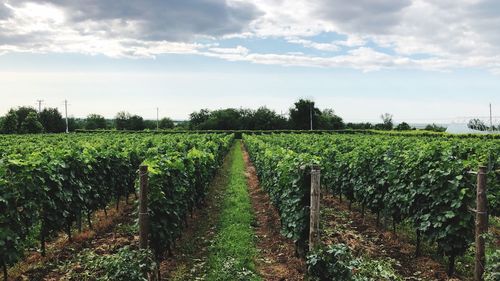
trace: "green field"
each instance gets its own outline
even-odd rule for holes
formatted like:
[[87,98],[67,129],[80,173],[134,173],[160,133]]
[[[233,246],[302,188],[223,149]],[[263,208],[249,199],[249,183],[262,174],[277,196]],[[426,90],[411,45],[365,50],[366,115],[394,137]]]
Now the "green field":
[[[247,183],[248,171],[242,153],[247,149],[263,189],[277,212],[282,223],[272,226],[279,230],[265,235],[283,235],[308,264],[293,280],[413,280],[430,280],[429,275],[403,266],[412,261],[418,262],[424,257],[434,261],[436,271],[464,280],[472,278],[474,243],[474,214],[469,210],[475,207],[475,174],[479,166],[486,166],[490,220],[490,232],[487,237],[487,280],[495,280],[499,263],[498,215],[500,211],[500,145],[499,139],[449,137],[445,135],[344,133],[293,134],[280,132],[263,135],[239,131],[243,141],[235,140],[235,134],[216,132],[210,134],[188,133],[167,134],[102,132],[61,135],[18,135],[0,136],[0,258],[6,276],[29,276],[30,280],[60,279],[109,280],[144,280],[158,276],[165,279],[172,272],[190,280],[261,280],[274,262],[263,258],[265,252],[279,261],[283,245],[266,249],[258,248],[254,231],[256,218],[265,211],[253,209]],[[321,244],[313,251],[308,253],[310,167],[320,166],[322,191]],[[135,199],[139,192],[138,167],[148,165],[149,197],[149,246],[147,250],[138,249],[137,203]],[[103,214],[115,208],[123,210],[110,215],[113,220],[106,229],[99,226]],[[380,246],[395,239],[403,245],[400,250],[381,251]],[[176,260],[196,259],[201,270],[182,267]],[[62,255],[63,248],[57,244],[60,239],[75,249],[68,255]],[[381,236],[374,242],[360,234],[367,229]],[[199,250],[201,254],[195,256],[193,239],[206,239]],[[283,263],[277,272],[290,278],[290,265]],[[101,251],[102,245],[117,243],[108,251]],[[213,181],[217,174],[227,177],[227,181]],[[94,231],[94,238],[83,238],[88,231]],[[213,209],[213,215],[204,214],[203,209]],[[195,277],[188,271],[204,272]],[[346,222],[332,225],[332,219]],[[126,241],[117,240],[116,235],[126,237]],[[356,237],[348,241],[343,238],[349,235]],[[222,194],[214,197],[214,189]],[[395,237],[385,237],[392,231]],[[229,164],[223,167],[224,158]]]

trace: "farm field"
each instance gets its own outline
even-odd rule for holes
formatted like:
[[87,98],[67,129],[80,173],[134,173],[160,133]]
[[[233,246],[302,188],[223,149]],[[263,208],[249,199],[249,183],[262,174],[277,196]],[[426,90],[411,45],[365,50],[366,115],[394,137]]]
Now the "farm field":
[[[238,141],[233,133],[192,134],[116,133],[103,132],[62,135],[22,135],[0,136],[0,260],[6,280],[345,280],[473,280],[474,260],[474,210],[476,202],[476,173],[479,166],[486,166],[489,210],[489,231],[486,237],[486,280],[497,280],[500,263],[499,233],[500,187],[500,139],[411,135],[357,134],[297,134],[283,133],[256,135],[246,131]],[[319,242],[312,250],[308,250],[311,168],[321,170],[321,189],[319,228]],[[140,165],[148,166],[148,248],[140,250],[138,212],[141,182],[138,171]]]
[[[281,216],[284,234],[294,239],[299,248],[304,248],[308,238],[309,219],[308,210],[302,207],[309,204],[309,188],[311,164],[321,167],[321,178],[324,206],[323,215],[320,219],[320,229],[325,247],[309,258],[309,271],[325,280],[341,275],[343,279],[356,278],[357,274],[374,274],[374,280],[385,274],[383,279],[396,280],[415,278],[426,280],[441,280],[458,273],[459,278],[471,278],[472,269],[470,253],[474,237],[474,215],[470,207],[475,205],[475,175],[471,174],[481,165],[487,166],[489,210],[491,215],[498,216],[499,178],[498,170],[500,149],[498,140],[427,137],[406,135],[396,136],[372,135],[279,135],[245,136],[245,142],[258,172],[263,188],[268,191]],[[498,222],[494,217],[491,231],[489,253],[491,260],[490,275],[498,271]],[[431,256],[447,266],[445,268],[430,260]],[[353,213],[354,209],[360,212],[361,220]],[[352,276],[352,267],[359,269]],[[404,237],[392,242],[397,235]],[[392,238],[388,239],[391,234],[386,229],[392,229]],[[395,230],[403,228],[402,235]],[[404,260],[413,255],[414,259]],[[376,218],[370,219],[371,213]]]

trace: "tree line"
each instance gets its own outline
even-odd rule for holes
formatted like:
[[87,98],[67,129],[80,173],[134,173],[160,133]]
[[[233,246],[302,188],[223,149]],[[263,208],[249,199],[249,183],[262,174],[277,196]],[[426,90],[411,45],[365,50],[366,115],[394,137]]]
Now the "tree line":
[[[369,129],[382,130],[416,130],[407,123],[403,122],[395,126],[393,120],[393,115],[386,113],[381,115],[381,122],[376,124],[368,123],[345,123],[341,117],[335,114],[335,110],[328,108],[321,110],[317,108],[314,101],[304,99],[300,99],[289,109],[288,118],[272,110],[265,107],[261,107],[257,110],[245,109],[236,109],[232,108],[216,110],[211,111],[206,109],[191,113],[188,125],[189,129],[198,130],[285,130],[289,129],[294,130],[339,130],[346,129],[365,130]],[[445,131],[446,128],[433,124],[428,126],[424,129],[432,131]]]
[[[261,107],[255,110],[242,108],[238,109],[232,108],[213,110],[204,109],[191,113],[188,121],[175,124],[172,119],[166,117],[159,120],[145,120],[141,116],[122,111],[117,113],[114,119],[107,119],[103,116],[98,114],[90,114],[85,118],[68,118],[68,131],[74,131],[78,129],[95,130],[127,130],[136,131],[162,129],[197,130],[324,130],[358,129],[395,130],[414,130],[410,125],[404,122],[395,126],[393,122],[393,115],[386,113],[381,115],[381,122],[376,124],[368,123],[345,123],[341,117],[337,115],[333,109],[328,108],[320,110],[312,100],[300,99],[289,109],[287,116],[279,114],[275,111],[265,107]],[[22,106],[10,109],[6,115],[0,118],[0,132],[9,134],[18,133],[60,133],[66,131],[66,122],[57,108],[46,108],[38,113],[34,108]],[[444,131],[445,128],[433,124],[427,126],[425,130],[438,131]]]
[[[0,117],[0,132],[6,134],[25,134],[48,133],[61,133],[66,131],[66,122],[62,115],[57,108],[46,108],[39,112],[32,107],[24,106],[10,109],[5,116]],[[98,114],[90,114],[84,119],[72,117],[68,119],[68,131],[74,131],[78,129],[95,130],[133,130],[133,131],[161,129],[170,129],[174,128],[174,122],[169,118],[164,118],[158,121],[154,120],[145,120],[140,116],[136,115],[132,115],[126,112],[119,112],[114,119],[107,119],[103,116]]]

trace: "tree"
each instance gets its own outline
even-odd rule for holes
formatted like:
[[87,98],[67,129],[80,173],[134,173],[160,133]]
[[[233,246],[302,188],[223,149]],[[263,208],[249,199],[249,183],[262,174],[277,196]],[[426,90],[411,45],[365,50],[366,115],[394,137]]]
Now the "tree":
[[174,126],[174,122],[170,118],[166,117],[164,118],[162,118],[159,122],[159,128],[162,129],[173,129],[175,125]]
[[374,126],[370,123],[366,122],[368,123],[347,123],[346,126],[347,129],[360,130],[374,129],[373,128]]
[[205,122],[200,125],[199,129],[206,130],[237,130],[242,129],[241,122],[241,115],[238,109],[231,108],[226,109],[216,110],[210,114],[209,119]]
[[405,122],[401,122],[403,123],[398,124],[396,128],[396,130],[402,131],[405,130],[412,130],[411,126],[407,123]]
[[393,115],[388,113],[385,113],[380,116],[380,117],[382,120],[382,126],[379,126],[379,128],[386,130],[392,130],[393,128]]
[[61,113],[56,109],[58,108],[46,108],[41,112],[39,114],[39,119],[45,130],[45,132],[50,133],[60,133],[65,131],[65,122],[62,117]]
[[446,128],[435,124],[433,123],[434,124],[429,124],[423,129],[429,131],[442,132],[446,131]]
[[22,132],[21,127],[24,121],[30,113],[38,114],[37,113],[37,111],[32,107],[28,107],[22,106],[15,109],[10,109],[15,111],[18,119],[17,120],[17,132]]
[[198,112],[194,112],[190,114],[189,128],[192,129],[198,129],[199,126],[207,121],[208,121],[209,118],[211,114],[210,110],[206,109],[202,109]]
[[129,127],[129,121],[131,117],[129,113],[122,111],[120,112],[118,112],[115,118],[115,128],[118,130],[127,130]]
[[145,125],[144,120],[141,116],[135,115],[134,115],[130,117],[128,121],[128,130],[139,131],[143,130],[145,129]]
[[107,125],[106,120],[102,115],[94,114],[89,114],[85,120],[85,129],[90,130],[102,129],[106,129]]
[[284,129],[288,127],[288,123],[286,118],[276,113],[276,112],[265,107],[261,107],[254,111],[249,114],[248,119],[247,125],[243,127],[244,129],[257,130],[273,130]]
[[341,117],[337,116],[335,113],[333,109],[324,109],[319,117],[319,120],[318,129],[329,130],[337,130],[344,129],[345,125]]
[[182,122],[177,122],[177,123],[173,129],[176,130],[189,130],[189,121],[180,121]]
[[31,133],[31,134],[44,132],[43,131],[43,126],[40,122],[38,118],[38,116],[36,112],[29,112],[25,119],[24,120],[21,125],[21,133]]
[[156,121],[158,120],[144,120],[144,125],[146,130],[156,130],[157,126],[157,124],[160,124]]
[[289,110],[290,115],[290,119],[291,125],[293,129],[303,130],[307,130],[311,129],[311,114],[312,116],[312,124],[313,129],[317,129],[318,125],[318,121],[321,114],[320,110],[313,105],[315,105],[314,101],[302,99],[301,98],[298,102],[294,103],[294,107]]
[[15,110],[11,109],[9,111],[4,118],[2,126],[2,132],[5,133],[9,134],[13,134],[18,132],[18,118],[17,114]]
[[80,129],[84,129],[86,124],[85,120],[77,118],[71,117],[69,117],[68,120],[68,129],[70,132],[74,132],[76,130]]
[[486,131],[488,128],[482,120],[475,118],[476,119],[471,119],[468,123],[468,128],[481,131]]

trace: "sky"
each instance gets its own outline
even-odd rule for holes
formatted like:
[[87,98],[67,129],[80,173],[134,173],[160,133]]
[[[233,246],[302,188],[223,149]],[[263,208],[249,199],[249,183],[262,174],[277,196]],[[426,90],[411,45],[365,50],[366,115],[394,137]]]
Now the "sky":
[[381,113],[393,113],[395,121],[450,123],[476,116],[488,116],[491,102],[494,115],[500,115],[500,2],[495,0],[153,0],[0,0],[0,116],[13,107],[22,105],[37,106],[36,100],[43,100],[42,106],[63,108],[64,100],[68,100],[68,115],[83,117],[91,113],[101,114],[109,118],[123,110],[155,120],[157,107],[161,116],[187,120],[189,113],[203,108],[214,109],[230,107],[257,108],[264,105],[284,114],[298,98],[312,98],[319,108],[331,108],[348,122],[377,122]]

